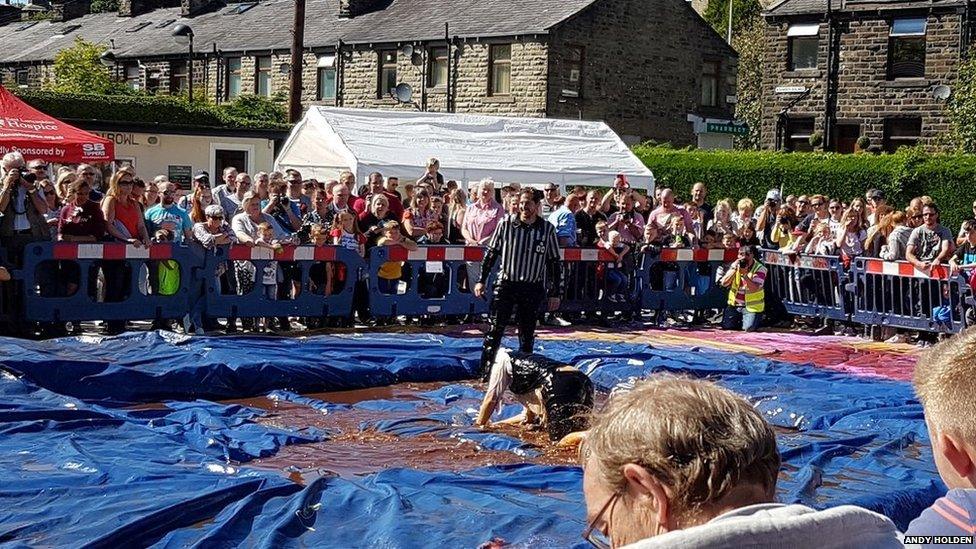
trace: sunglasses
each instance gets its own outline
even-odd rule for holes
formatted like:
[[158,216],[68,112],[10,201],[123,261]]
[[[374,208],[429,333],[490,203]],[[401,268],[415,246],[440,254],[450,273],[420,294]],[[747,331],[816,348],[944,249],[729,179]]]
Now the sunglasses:
[[39,170],[46,171],[48,168],[48,166],[45,165],[41,166],[35,166],[29,169],[35,170]]
[[56,191],[52,190],[45,190],[44,193],[47,196],[53,196],[57,194]]
[[119,185],[132,185],[135,183],[131,180],[120,180],[119,183]]
[[168,191],[162,191],[161,195],[162,194],[164,196],[171,196],[176,194],[176,191],[166,190]]
[[810,202],[805,200],[802,200],[798,201],[798,204],[810,204]]
[[816,202],[818,203],[812,203],[810,204],[814,207],[820,207],[824,205],[824,203],[820,202]]
[[929,212],[930,213],[925,213],[921,214],[921,217],[928,217],[937,215],[937,214]]

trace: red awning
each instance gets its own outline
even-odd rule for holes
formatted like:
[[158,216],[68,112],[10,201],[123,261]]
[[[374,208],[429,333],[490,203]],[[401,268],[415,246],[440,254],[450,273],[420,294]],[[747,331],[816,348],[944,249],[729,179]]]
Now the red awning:
[[114,157],[114,143],[108,140],[65,123],[35,109],[24,102],[0,85],[0,156],[14,150],[20,151],[27,160],[37,159],[64,164],[91,162],[95,163],[111,161]]

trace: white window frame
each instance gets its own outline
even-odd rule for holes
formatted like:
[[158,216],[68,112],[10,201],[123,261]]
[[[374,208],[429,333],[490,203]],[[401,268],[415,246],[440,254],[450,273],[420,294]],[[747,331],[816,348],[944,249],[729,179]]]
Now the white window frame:
[[[216,150],[241,151],[247,152],[247,165],[245,171],[250,174],[254,173],[255,151],[254,145],[237,143],[215,142],[210,142],[208,162],[209,166],[209,173],[216,174]],[[242,168],[236,167],[240,170]]]

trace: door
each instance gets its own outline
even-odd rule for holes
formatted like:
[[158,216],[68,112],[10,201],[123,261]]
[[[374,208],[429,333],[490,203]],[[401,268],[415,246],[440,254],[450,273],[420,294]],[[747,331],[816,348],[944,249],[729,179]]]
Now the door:
[[838,124],[836,127],[836,133],[835,148],[836,152],[846,154],[851,154],[857,151],[857,142],[860,136],[860,124]]
[[222,183],[222,174],[224,169],[228,167],[235,167],[239,172],[244,172],[248,170],[248,151],[244,150],[239,150],[221,149],[219,148],[214,150],[214,172],[211,176],[211,180],[216,184]]

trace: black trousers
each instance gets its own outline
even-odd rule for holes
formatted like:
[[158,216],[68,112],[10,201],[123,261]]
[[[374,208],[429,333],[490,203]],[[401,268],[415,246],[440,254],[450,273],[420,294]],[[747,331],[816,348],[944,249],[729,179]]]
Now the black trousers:
[[541,283],[533,283],[504,281],[495,284],[493,297],[489,309],[489,327],[484,339],[480,368],[480,372],[483,378],[487,376],[493,363],[506,327],[515,312],[519,341],[519,351],[531,354],[533,348],[537,316],[541,305],[546,296],[545,289]]

